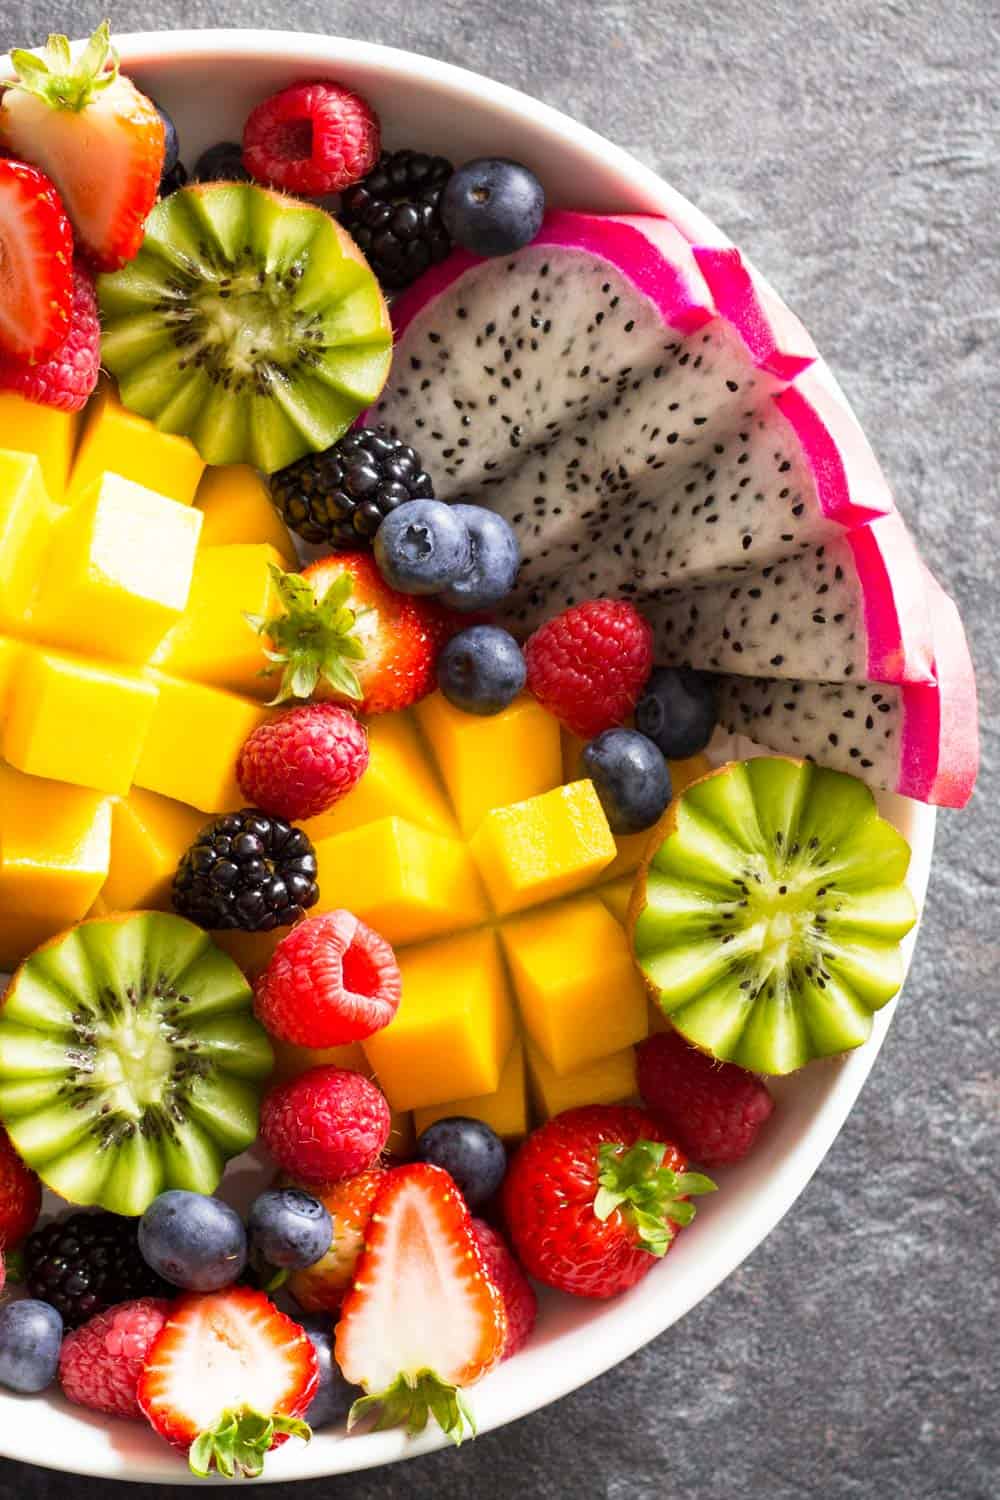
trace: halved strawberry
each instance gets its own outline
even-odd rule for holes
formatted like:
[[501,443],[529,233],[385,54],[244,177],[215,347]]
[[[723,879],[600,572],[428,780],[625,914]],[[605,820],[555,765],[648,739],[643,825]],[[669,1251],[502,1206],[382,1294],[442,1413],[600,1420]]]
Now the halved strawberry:
[[450,1176],[440,1168],[418,1162],[387,1171],[376,1199],[362,1255],[336,1331],[336,1359],[347,1382],[362,1386],[367,1394],[352,1407],[349,1426],[378,1408],[377,1429],[405,1424],[410,1434],[421,1432],[432,1414],[451,1441],[461,1443],[467,1425],[474,1434],[476,1425],[463,1393],[501,1359],[506,1336],[506,1319],[500,1294],[490,1279],[466,1205]]
[[23,162],[0,158],[0,351],[24,361],[41,359],[53,352],[65,339],[69,328],[73,294],[73,242],[70,224],[54,184],[38,169]]
[[226,1477],[255,1477],[261,1473],[266,1453],[294,1435],[309,1440],[311,1430],[302,1419],[317,1390],[319,1377],[316,1353],[305,1331],[273,1305],[264,1293],[247,1287],[233,1287],[210,1295],[187,1294],[174,1303],[168,1321],[149,1350],[138,1388],[138,1404],[155,1430],[170,1443],[188,1452],[190,1469],[201,1478],[213,1470]]

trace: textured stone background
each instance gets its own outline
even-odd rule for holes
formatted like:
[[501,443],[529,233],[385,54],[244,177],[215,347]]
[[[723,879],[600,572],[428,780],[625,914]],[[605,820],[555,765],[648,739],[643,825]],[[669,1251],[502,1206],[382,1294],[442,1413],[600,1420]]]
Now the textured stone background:
[[[904,1003],[870,1083],[842,1135],[792,1215],[709,1301],[619,1369],[544,1412],[460,1450],[369,1475],[301,1485],[299,1499],[465,1500],[471,1493],[608,1500],[724,1500],[765,1493],[769,1500],[995,1500],[1000,1484],[997,1273],[1000,945],[997,916],[998,615],[1000,257],[996,249],[1000,16],[991,0],[497,0],[163,0],[119,0],[112,19],[119,30],[205,24],[295,28],[365,37],[444,57],[521,87],[595,127],[662,172],[741,242],[803,317],[854,401],[930,562],[962,604],[979,670],[984,718],[984,776],[969,812],[941,816],[930,902]],[[36,42],[48,29],[89,30],[106,7],[45,0],[7,0],[3,41]],[[107,1487],[0,1462],[0,1500],[97,1500]]]

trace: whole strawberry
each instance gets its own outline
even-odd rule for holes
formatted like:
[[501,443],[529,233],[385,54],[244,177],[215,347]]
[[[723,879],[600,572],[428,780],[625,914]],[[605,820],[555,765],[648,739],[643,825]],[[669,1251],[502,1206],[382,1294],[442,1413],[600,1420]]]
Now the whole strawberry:
[[649,625],[630,602],[600,598],[573,606],[539,628],[529,639],[524,648],[528,688],[540,702],[571,731],[586,740],[623,723],[633,712],[653,665],[653,634]]
[[98,1315],[66,1336],[62,1346],[58,1378],[65,1396],[75,1404],[111,1415],[141,1420],[143,1415],[138,1402],[138,1386],[148,1351],[166,1323],[170,1305],[166,1300],[146,1298],[120,1304]]
[[401,975],[391,944],[347,910],[337,910],[308,918],[294,927],[278,944],[264,972],[255,983],[254,1009],[258,1019],[272,1035],[285,1042],[314,1049],[325,1049],[365,1039],[392,1022],[399,1005],[402,991]]
[[353,1283],[357,1262],[362,1252],[376,1197],[384,1175],[384,1169],[378,1166],[315,1192],[330,1214],[333,1225],[333,1236],[330,1250],[321,1260],[306,1269],[293,1272],[288,1281],[288,1289],[302,1308],[309,1312],[336,1312]]
[[719,1062],[690,1046],[679,1033],[672,1031],[650,1035],[637,1049],[638,1089],[646,1105],[690,1157],[707,1167],[741,1161],[751,1151],[760,1129],[775,1109],[773,1098],[760,1078],[731,1063]]
[[679,1229],[693,1219],[694,1208],[687,1198],[715,1190],[708,1178],[685,1171],[685,1158],[656,1119],[636,1108],[596,1105],[565,1111],[534,1132],[519,1149],[504,1181],[502,1204],[515,1252],[529,1274],[558,1289],[588,1298],[609,1298],[642,1279],[669,1248]]
[[502,1360],[509,1359],[524,1346],[535,1325],[538,1309],[537,1297],[533,1288],[501,1235],[483,1219],[472,1219],[472,1230],[490,1278],[500,1294],[506,1315],[506,1336],[501,1356]]
[[100,369],[100,328],[96,295],[92,278],[84,268],[77,264],[72,267],[72,300],[68,330],[56,351],[38,362],[28,362],[0,354],[0,391],[13,391],[34,403],[72,412],[82,410],[96,386]]
[[243,163],[255,179],[267,185],[310,197],[338,193],[364,177],[377,161],[381,144],[378,117],[364,99],[336,82],[296,83],[258,104],[245,122],[243,137]]
[[290,822],[312,818],[328,810],[355,787],[367,768],[369,757],[367,732],[350,711],[331,703],[314,703],[295,708],[254,730],[242,747],[237,762],[237,780],[248,802]]
[[388,1103],[376,1085],[361,1074],[325,1064],[311,1069],[289,1082],[272,1088],[261,1105],[260,1139],[280,1167],[306,1185],[326,1185],[369,1169],[377,1162],[386,1145],[392,1125]]
[[17,1247],[33,1228],[39,1216],[42,1196],[40,1181],[36,1175],[22,1160],[15,1150],[4,1128],[0,1125],[0,1250],[9,1250]]

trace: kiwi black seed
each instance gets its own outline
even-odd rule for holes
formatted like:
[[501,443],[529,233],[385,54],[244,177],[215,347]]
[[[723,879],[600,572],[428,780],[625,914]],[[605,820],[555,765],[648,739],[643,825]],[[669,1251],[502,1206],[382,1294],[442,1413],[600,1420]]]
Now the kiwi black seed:
[[351,236],[322,209],[251,183],[194,183],[158,203],[148,218],[143,244],[136,258],[120,271],[99,277],[98,288],[103,323],[102,360],[117,378],[122,402],[166,431],[188,436],[208,463],[219,465],[245,461],[271,473],[306,453],[330,447],[379,394],[389,371],[392,339],[387,307],[374,275]]
[[267,1036],[252,1014],[252,993],[240,969],[197,926],[173,914],[141,912],[84,921],[36,951],[16,971],[0,1009],[0,1117],[19,1152],[49,1187],[68,1201],[138,1216],[161,1191],[174,1187],[212,1194],[229,1158],[246,1149],[257,1138],[259,1087],[273,1067],[273,1055]]
[[638,877],[630,910],[634,952],[652,993],[677,1030],[701,1050],[760,1073],[784,1075],[816,1057],[840,1053],[862,1044],[872,1032],[872,1015],[897,993],[904,973],[900,942],[916,920],[915,904],[904,882],[911,852],[902,834],[878,815],[872,792],[856,778],[789,758],[763,757],[726,765],[680,794],[666,814],[663,839]]

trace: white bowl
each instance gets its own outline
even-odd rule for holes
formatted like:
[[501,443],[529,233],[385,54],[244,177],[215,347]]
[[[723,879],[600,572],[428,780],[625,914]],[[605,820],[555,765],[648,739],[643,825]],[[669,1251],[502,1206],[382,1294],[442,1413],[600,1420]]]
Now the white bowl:
[[[726,243],[721,231],[689,202],[628,154],[557,111],[477,74],[404,51],[343,39],[286,32],[220,30],[129,35],[118,39],[124,68],[170,112],[178,125],[184,158],[190,164],[204,147],[222,139],[238,139],[247,112],[264,97],[296,80],[330,76],[349,84],[371,100],[381,116],[386,141],[466,159],[485,153],[524,159],[542,177],[551,203],[606,212],[649,212],[667,215],[692,239]],[[739,1168],[715,1172],[722,1191],[701,1203],[695,1225],[641,1284],[610,1304],[593,1304],[554,1294],[543,1295],[538,1329],[528,1348],[477,1386],[472,1397],[480,1431],[498,1427],[577,1388],[619,1362],[677,1321],[734,1270],[789,1210],[829,1150],[866,1080],[890,1023],[892,1006],[877,1016],[872,1041],[843,1059],[814,1065],[773,1085],[779,1106],[753,1158]],[[11,1459],[112,1479],[179,1484],[193,1481],[182,1460],[142,1425],[87,1415],[57,1397],[26,1398],[0,1393],[0,1453]],[[389,1463],[443,1445],[435,1429],[412,1441],[397,1431],[366,1435],[318,1434],[306,1448],[293,1441],[268,1459],[265,1477],[272,1482],[314,1477]],[[935,822],[933,809],[887,795],[879,803],[913,846],[909,886],[922,907],[930,865]],[[909,961],[915,933],[905,946]]]

